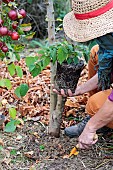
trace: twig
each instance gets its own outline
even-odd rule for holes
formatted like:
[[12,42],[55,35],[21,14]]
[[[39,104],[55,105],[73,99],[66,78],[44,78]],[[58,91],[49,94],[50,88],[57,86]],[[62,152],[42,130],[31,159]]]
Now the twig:
[[45,125],[40,121],[37,122],[39,123],[46,129]]
[[9,95],[9,91],[5,91],[7,92],[3,95],[2,96],[1,98],[0,96],[0,102],[8,93]]
[[107,159],[105,160],[107,161],[103,162],[95,167],[95,169],[97,169],[103,165],[111,161],[113,161],[113,159]]
[[86,167],[83,161],[80,160],[84,168],[86,169]]

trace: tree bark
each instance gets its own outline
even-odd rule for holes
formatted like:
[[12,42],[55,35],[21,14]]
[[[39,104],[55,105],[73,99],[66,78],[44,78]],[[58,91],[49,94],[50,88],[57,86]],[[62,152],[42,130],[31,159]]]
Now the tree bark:
[[[53,93],[52,89],[52,85],[50,91],[50,112],[49,129],[49,134],[52,136],[59,137],[60,135],[60,126],[62,117],[62,113],[64,106],[63,108],[63,103],[65,103],[63,98],[61,98],[63,97],[58,95],[54,93]],[[50,45],[52,45],[55,41],[55,22],[54,15],[53,0],[49,0],[45,2],[47,2],[47,12],[48,28],[48,40]],[[54,81],[56,73],[57,63],[54,64],[54,66],[51,62],[51,76],[50,80],[51,86],[53,83],[54,85]]]

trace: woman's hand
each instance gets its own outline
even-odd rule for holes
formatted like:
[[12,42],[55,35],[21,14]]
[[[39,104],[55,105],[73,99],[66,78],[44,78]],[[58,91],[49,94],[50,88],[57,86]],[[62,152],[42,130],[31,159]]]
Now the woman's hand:
[[80,149],[88,149],[94,144],[98,141],[98,136],[97,136],[95,131],[90,130],[89,128],[85,127],[85,128],[81,135],[79,136],[78,141],[78,145]]
[[57,93],[58,94],[63,96],[64,97],[72,97],[78,95],[82,94],[81,93],[79,85],[77,88],[76,88],[74,93],[72,93],[72,92],[69,88],[68,90],[68,94],[65,94],[65,92],[62,88],[60,92],[59,92],[54,88],[54,84],[52,87],[53,87],[53,92]]

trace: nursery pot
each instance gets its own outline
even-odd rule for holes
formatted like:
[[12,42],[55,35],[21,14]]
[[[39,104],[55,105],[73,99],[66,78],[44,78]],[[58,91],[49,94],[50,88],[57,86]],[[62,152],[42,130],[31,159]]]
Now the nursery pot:
[[84,61],[82,60],[81,60],[76,64],[74,63],[70,64],[66,63],[68,62],[64,62],[61,64],[57,63],[57,68],[55,80],[55,88],[58,89],[56,90],[60,92],[61,89],[65,89],[64,90],[67,95],[67,90],[69,89],[74,93],[79,79],[80,77],[81,71],[83,70],[84,66]]

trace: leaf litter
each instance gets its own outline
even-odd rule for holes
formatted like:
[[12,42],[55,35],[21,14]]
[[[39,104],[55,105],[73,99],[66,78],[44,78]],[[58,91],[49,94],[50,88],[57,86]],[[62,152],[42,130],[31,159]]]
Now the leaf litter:
[[[64,110],[62,120],[61,129],[61,133],[60,138],[55,138],[48,135],[49,110],[50,100],[50,66],[43,70],[41,74],[34,78],[30,74],[27,68],[23,59],[19,63],[23,70],[24,74],[22,78],[15,76],[11,77],[7,71],[7,69],[1,61],[0,66],[0,78],[9,78],[12,83],[12,89],[8,90],[5,88],[0,88],[0,113],[4,114],[7,118],[6,123],[9,122],[9,107],[12,106],[17,110],[17,116],[21,123],[17,127],[15,132],[11,133],[7,133],[3,131],[4,127],[1,127],[0,136],[0,170],[16,170],[21,169],[28,170],[45,170],[43,169],[52,170],[58,170],[62,169],[67,170],[73,170],[75,169],[80,170],[87,169],[89,170],[97,168],[101,170],[107,170],[111,169],[113,165],[112,161],[113,157],[112,158],[113,151],[112,144],[113,140],[111,132],[108,136],[103,137],[100,133],[98,144],[94,145],[90,150],[81,150],[78,152],[75,147],[77,143],[77,139],[70,139],[64,135],[63,129],[68,126],[74,125],[80,121],[84,118],[86,114],[85,109],[85,105],[88,99],[88,94],[83,95],[70,98],[67,99]],[[30,86],[27,94],[22,100],[15,95],[13,90],[22,83],[26,83]],[[78,85],[86,81],[88,77],[87,74],[88,70],[87,67],[82,71],[82,75],[80,79]],[[105,160],[109,157],[109,161]],[[107,147],[109,143],[109,148]]]

